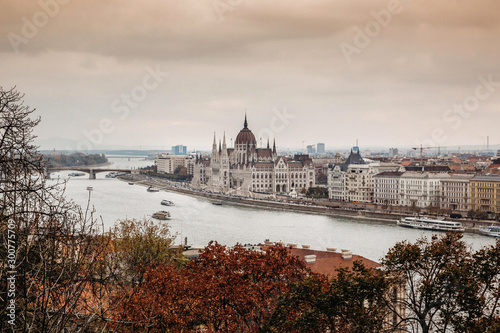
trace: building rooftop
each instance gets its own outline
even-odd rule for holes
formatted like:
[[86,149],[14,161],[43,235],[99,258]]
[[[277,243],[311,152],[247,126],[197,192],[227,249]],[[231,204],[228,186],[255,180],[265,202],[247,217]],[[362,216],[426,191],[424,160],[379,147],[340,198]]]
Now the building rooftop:
[[450,182],[462,180],[465,181],[469,181],[475,175],[469,174],[451,174],[449,179],[443,179],[443,181],[450,181]]
[[431,178],[438,179],[445,179],[450,177],[451,176],[447,173],[426,172],[407,171],[400,177],[403,178],[408,178],[427,179]]
[[449,166],[445,165],[426,165],[422,166],[408,165],[410,166],[405,166],[406,171],[418,171],[437,172],[450,172],[451,170]]
[[470,180],[473,181],[487,181],[500,182],[500,175],[476,175]]
[[375,177],[379,178],[386,177],[400,177],[405,173],[403,172],[382,172],[372,176]]
[[[336,269],[343,267],[349,269],[353,268],[354,261],[361,261],[365,266],[367,268],[375,269],[384,267],[379,263],[361,256],[353,254],[349,251],[343,251],[345,253],[329,251],[324,251],[302,248],[290,248],[290,253],[302,260],[306,261],[306,265],[314,272],[326,275],[330,278],[335,277],[337,274]],[[269,247],[264,245],[263,250]],[[313,260],[311,256],[316,256]],[[349,259],[344,259],[345,257]]]

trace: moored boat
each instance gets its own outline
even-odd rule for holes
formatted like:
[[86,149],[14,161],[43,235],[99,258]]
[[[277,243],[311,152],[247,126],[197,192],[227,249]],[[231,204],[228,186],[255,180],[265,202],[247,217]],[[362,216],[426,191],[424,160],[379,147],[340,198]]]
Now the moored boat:
[[479,230],[481,234],[493,237],[500,237],[500,226],[489,226],[485,228],[480,228]]
[[174,206],[174,203],[172,201],[166,200],[162,200],[161,203],[162,205],[169,206]]
[[397,221],[397,225],[405,227],[420,229],[439,231],[452,232],[464,232],[465,229],[460,222],[448,221],[435,219],[431,219],[426,217],[404,217],[406,218]]
[[76,172],[68,174],[68,176],[73,177],[85,176],[84,175],[86,174],[79,172]]
[[170,213],[167,211],[158,211],[151,216],[154,218],[160,220],[169,220],[171,217]]
[[92,191],[93,189],[93,187],[92,186],[88,186],[87,189],[88,191]]
[[131,185],[134,185],[134,182],[130,182],[127,184]]
[[147,191],[150,192],[159,192],[159,189],[157,189],[152,186],[151,186],[147,188]]
[[211,203],[214,205],[218,205],[221,206],[222,205],[222,201],[216,201]]

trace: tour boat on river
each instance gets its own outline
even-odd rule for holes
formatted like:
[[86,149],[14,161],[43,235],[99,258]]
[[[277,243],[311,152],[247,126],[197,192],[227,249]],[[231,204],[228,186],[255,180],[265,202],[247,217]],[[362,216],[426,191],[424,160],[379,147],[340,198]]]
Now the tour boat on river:
[[162,205],[169,206],[174,206],[174,203],[172,201],[168,200],[162,200],[161,203]]
[[406,218],[397,221],[397,225],[405,227],[421,229],[440,231],[449,232],[464,232],[465,229],[460,222],[447,221],[443,220],[435,219],[431,219],[427,217],[404,217]]
[[480,233],[484,235],[495,237],[500,237],[500,226],[489,226],[485,228],[480,228]]
[[68,176],[73,177],[85,176],[84,175],[86,174],[79,172],[76,172],[68,174]]
[[158,211],[151,216],[154,218],[160,220],[169,220],[171,217],[170,213],[167,211]]

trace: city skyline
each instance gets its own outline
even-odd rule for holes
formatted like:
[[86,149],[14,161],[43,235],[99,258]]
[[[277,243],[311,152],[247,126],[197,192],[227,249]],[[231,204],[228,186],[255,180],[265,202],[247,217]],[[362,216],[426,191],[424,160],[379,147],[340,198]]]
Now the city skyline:
[[169,147],[179,143],[201,150],[209,149],[214,130],[220,138],[225,130],[229,143],[242,127],[242,119],[246,109],[250,127],[257,137],[276,139],[278,146],[298,148],[322,142],[328,147],[350,147],[358,138],[361,146],[411,147],[419,144],[441,146],[486,145],[487,135],[491,146],[500,144],[496,121],[500,114],[500,76],[497,60],[500,53],[500,25],[496,17],[500,4],[491,0],[479,3],[387,1],[356,3],[348,1],[297,1],[292,4],[276,1],[229,2],[221,0],[204,2],[178,1],[118,4],[112,1],[78,2],[48,0],[33,2],[13,2],[5,4],[1,15],[0,73],[4,89],[14,86],[25,95],[25,103],[36,109],[42,121],[36,132],[43,149],[65,149],[117,147]]

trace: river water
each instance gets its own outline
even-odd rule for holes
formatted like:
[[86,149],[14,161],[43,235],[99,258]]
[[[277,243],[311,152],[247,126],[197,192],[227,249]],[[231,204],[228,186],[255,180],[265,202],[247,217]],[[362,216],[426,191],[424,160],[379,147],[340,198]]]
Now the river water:
[[[150,218],[153,213],[159,210],[169,210],[173,218],[168,221],[172,233],[177,235],[176,242],[181,244],[186,236],[190,245],[203,246],[212,240],[231,246],[237,243],[260,243],[267,239],[291,243],[311,245],[312,249],[323,250],[327,247],[334,247],[338,249],[348,249],[359,255],[378,261],[396,242],[404,240],[414,241],[423,235],[430,237],[433,232],[399,227],[395,223],[351,218],[335,217],[269,210],[228,205],[218,206],[214,205],[207,199],[192,197],[172,192],[161,191],[156,193],[147,192],[145,187],[137,185],[129,185],[125,182],[111,178],[105,178],[106,173],[98,173],[96,180],[89,180],[87,175],[79,177],[67,177],[71,171],[52,173],[52,178],[68,179],[65,196],[85,208],[89,200],[88,186],[94,187],[90,194],[90,204],[96,215],[103,219],[106,230],[120,219],[139,219]],[[152,165],[154,161],[147,161],[142,157],[107,157],[112,164],[105,167],[129,169]],[[475,249],[495,243],[495,239],[480,235],[466,233],[463,238]],[[173,201],[176,206],[166,207],[159,204],[164,199]]]

